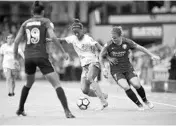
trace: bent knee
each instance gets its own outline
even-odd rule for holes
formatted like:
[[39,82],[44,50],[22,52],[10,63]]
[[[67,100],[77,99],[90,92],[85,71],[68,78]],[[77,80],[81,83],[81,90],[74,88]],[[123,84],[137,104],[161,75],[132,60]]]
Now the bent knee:
[[121,86],[125,91],[129,90],[130,88],[130,86],[128,85],[123,86],[125,85]]
[[141,86],[140,82],[136,82],[134,83],[134,82],[130,84],[136,89],[139,89]]
[[139,84],[135,84],[137,85],[133,85],[133,87],[136,89],[138,89],[142,86]]

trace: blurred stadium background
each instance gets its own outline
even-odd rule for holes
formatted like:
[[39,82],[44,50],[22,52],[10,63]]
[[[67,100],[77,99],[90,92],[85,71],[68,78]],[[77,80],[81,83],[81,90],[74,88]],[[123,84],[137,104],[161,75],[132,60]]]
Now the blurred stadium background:
[[[132,51],[130,57],[133,64],[140,78],[143,85],[149,85],[153,84],[153,91],[168,91],[172,92],[176,91],[176,84],[174,80],[176,79],[176,68],[174,52],[176,48],[176,1],[51,1],[44,1],[45,9],[46,13],[45,17],[49,17],[55,26],[55,31],[58,37],[63,37],[67,36],[71,34],[69,27],[74,18],[79,18],[84,25],[85,31],[92,36],[103,46],[110,38],[110,31],[113,25],[122,25],[124,32],[124,36],[133,39],[134,41],[159,55],[162,59],[161,62],[155,63],[147,56],[142,53]],[[33,1],[0,1],[0,46],[5,42],[5,37],[10,33],[16,35],[20,25],[27,19],[31,16],[30,9],[32,5]],[[54,48],[53,44],[48,44],[48,51],[50,54],[50,58],[59,76],[62,81],[79,81],[80,79],[81,69],[79,60],[76,54],[71,45],[65,44],[64,47],[70,54],[70,58],[67,62],[62,60],[62,55],[60,55],[58,50]],[[24,79],[24,68],[22,67],[21,71],[19,74],[18,79]],[[36,78],[43,79],[42,73],[38,72],[37,71]],[[3,81],[4,77],[1,66],[0,77]],[[24,50],[25,42],[23,39],[21,46]],[[172,86],[171,91],[169,87],[170,83]],[[99,80],[104,79],[100,76]],[[23,60],[21,60],[21,64],[23,65]],[[110,78],[110,82],[114,83]]]

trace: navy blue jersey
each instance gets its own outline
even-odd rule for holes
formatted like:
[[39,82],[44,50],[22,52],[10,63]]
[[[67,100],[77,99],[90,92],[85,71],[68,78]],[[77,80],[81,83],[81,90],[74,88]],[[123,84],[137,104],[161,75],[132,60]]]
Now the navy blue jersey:
[[122,44],[120,45],[115,44],[113,41],[114,40],[111,40],[107,43],[106,48],[107,53],[110,57],[115,58],[118,60],[118,63],[114,65],[110,65],[111,71],[118,71],[125,72],[129,70],[131,68],[133,68],[130,62],[129,57],[129,50],[132,49],[136,48],[137,46],[137,44],[133,41],[129,39],[125,38],[122,38]]
[[47,30],[48,28],[52,28],[52,24],[50,20],[48,18],[44,18],[44,17],[39,16],[37,17],[33,17],[24,22],[21,27],[23,32],[25,33],[26,37],[26,45],[24,55],[25,53],[25,58],[32,58],[41,57],[48,58],[48,54],[46,50],[46,42]]

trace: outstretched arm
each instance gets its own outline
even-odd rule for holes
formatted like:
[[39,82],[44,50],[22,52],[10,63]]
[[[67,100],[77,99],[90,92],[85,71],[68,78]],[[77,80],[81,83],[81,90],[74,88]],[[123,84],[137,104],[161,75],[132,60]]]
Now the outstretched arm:
[[152,59],[156,60],[160,60],[160,57],[155,55],[145,48],[136,43],[132,40],[130,39],[124,38],[129,44],[131,49],[132,48],[133,48],[145,53],[149,55]]
[[[66,42],[65,38],[57,38],[57,39],[61,44],[65,42]],[[46,38],[46,41],[49,42],[53,42],[51,38]]]
[[152,59],[156,60],[160,60],[160,57],[150,52],[150,51],[143,47],[137,44],[136,49],[137,49],[149,55]]
[[59,49],[63,52],[61,53],[65,53],[65,51],[61,44],[60,45],[60,41],[62,41],[62,39],[57,38],[52,28],[48,28],[47,32],[48,30],[48,34],[50,38],[47,38],[47,41],[51,41],[55,43],[58,48],[61,48]]

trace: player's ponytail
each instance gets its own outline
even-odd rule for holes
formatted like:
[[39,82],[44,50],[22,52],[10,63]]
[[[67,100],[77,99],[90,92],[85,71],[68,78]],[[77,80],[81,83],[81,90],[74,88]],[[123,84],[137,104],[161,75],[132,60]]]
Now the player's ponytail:
[[35,14],[41,14],[44,9],[44,7],[42,3],[38,1],[35,1],[33,4],[32,13]]
[[35,1],[34,4],[35,7],[39,6],[39,1]]

